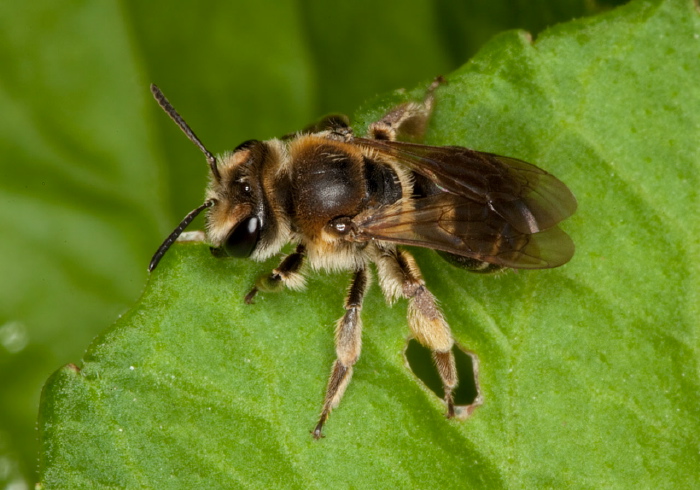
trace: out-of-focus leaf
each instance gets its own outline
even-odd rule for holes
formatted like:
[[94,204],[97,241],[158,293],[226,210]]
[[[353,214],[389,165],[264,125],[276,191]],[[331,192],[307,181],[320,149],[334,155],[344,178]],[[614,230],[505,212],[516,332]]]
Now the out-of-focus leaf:
[[[144,109],[146,95],[125,30],[119,23],[101,21],[120,14],[113,4],[99,2],[75,4],[38,1],[24,7],[16,2],[3,2],[0,8],[0,201],[0,415],[0,486],[21,482],[20,475],[32,472],[36,459],[35,411],[43,379],[54,370],[56,365],[82,353],[96,326],[121,313],[136,299],[146,269],[133,266],[146,260],[145,247],[158,240],[167,213],[159,184],[163,173],[143,161],[158,159]],[[133,234],[134,222],[143,223],[143,234]],[[18,454],[24,461],[24,467],[18,467]],[[110,92],[93,89],[110,86]]]

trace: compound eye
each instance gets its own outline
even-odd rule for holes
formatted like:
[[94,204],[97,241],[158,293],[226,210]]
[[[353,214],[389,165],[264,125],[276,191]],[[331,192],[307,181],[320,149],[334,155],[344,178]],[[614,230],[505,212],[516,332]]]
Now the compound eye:
[[223,247],[227,255],[231,257],[244,258],[249,257],[257,244],[260,233],[260,221],[258,217],[253,216],[243,220],[229,234]]

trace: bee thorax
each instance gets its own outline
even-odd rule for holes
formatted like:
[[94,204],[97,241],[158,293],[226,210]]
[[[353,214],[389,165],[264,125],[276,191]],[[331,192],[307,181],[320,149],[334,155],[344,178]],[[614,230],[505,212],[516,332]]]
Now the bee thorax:
[[293,209],[293,221],[306,237],[319,236],[324,229],[343,235],[350,229],[339,222],[337,227],[328,228],[326,224],[340,216],[353,216],[358,213],[366,194],[366,183],[363,177],[363,160],[358,150],[343,143],[325,140],[318,141],[317,137],[306,137],[295,142],[291,147],[294,163],[291,178],[291,198]]

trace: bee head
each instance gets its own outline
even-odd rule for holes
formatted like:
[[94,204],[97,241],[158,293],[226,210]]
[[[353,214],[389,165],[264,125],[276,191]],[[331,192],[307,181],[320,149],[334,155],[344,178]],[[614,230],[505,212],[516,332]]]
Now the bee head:
[[271,219],[261,183],[261,172],[268,154],[268,148],[265,143],[255,140],[249,140],[238,146],[234,151],[224,155],[219,159],[218,176],[212,172],[210,185],[207,194],[207,200],[213,200],[214,204],[207,214],[207,235],[214,255],[243,258],[251,256],[260,242],[263,231],[267,232],[267,224]]
[[267,220],[259,179],[259,169],[264,161],[266,144],[251,140],[240,145],[232,152],[218,159],[207,149],[169,102],[157,86],[152,84],[151,91],[161,107],[199,149],[204,153],[210,168],[211,179],[206,201],[189,213],[165,240],[154,255],[149,266],[149,271],[153,271],[165,253],[197,215],[206,209],[211,209],[207,215],[207,230],[209,240],[213,246],[213,252],[218,256],[247,257],[253,253],[259,241],[264,224]]

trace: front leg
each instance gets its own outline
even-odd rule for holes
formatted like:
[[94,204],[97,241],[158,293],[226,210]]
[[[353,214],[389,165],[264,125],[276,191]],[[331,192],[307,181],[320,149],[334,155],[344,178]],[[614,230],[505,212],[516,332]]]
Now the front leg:
[[328,384],[321,414],[318,422],[312,433],[315,439],[323,438],[322,429],[332,409],[337,407],[352,377],[353,366],[359,357],[361,349],[361,337],[362,323],[360,315],[363,300],[369,281],[369,275],[366,268],[362,268],[355,273],[345,301],[346,314],[337,322],[335,337],[336,350],[337,358],[333,365],[331,374]]
[[260,277],[254,286],[244,299],[245,303],[251,304],[258,291],[269,292],[277,292],[286,286],[292,289],[299,289],[303,288],[305,284],[304,277],[300,272],[304,262],[306,250],[303,245],[298,245],[296,251],[284,258],[278,267],[269,274]]

